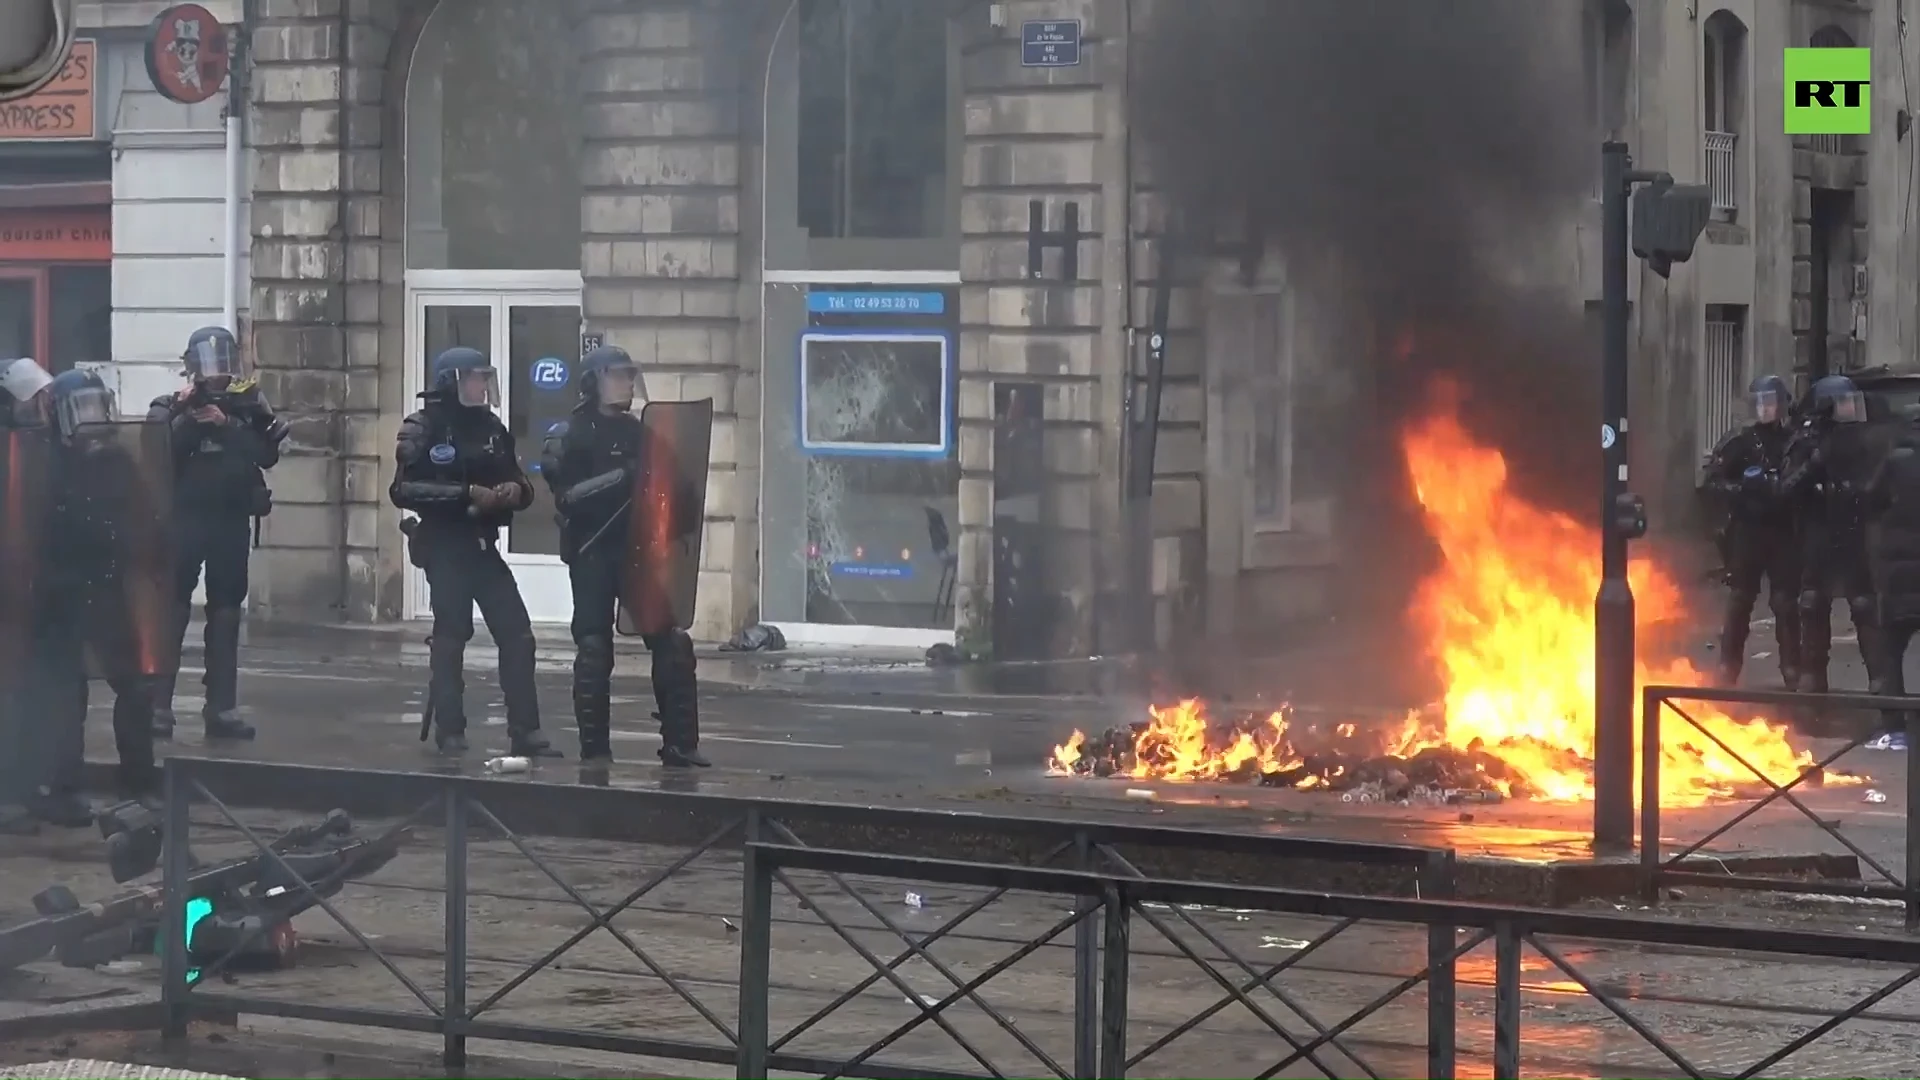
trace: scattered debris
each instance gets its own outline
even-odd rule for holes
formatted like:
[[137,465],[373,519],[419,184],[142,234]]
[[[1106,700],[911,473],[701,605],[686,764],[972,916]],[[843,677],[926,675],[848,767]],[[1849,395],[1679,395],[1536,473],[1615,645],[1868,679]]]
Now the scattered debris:
[[1864,793],[1863,802],[1870,804],[1883,804],[1888,802],[1888,796],[1884,793],[1876,789],[1869,789]]
[[1259,948],[1265,949],[1273,948],[1297,951],[1305,948],[1311,943],[1307,941],[1263,934]]
[[1126,798],[1144,801],[1156,801],[1158,796],[1154,790],[1141,788],[1131,788],[1126,791]]
[[744,627],[719,647],[722,652],[767,652],[784,651],[787,647],[787,642],[781,630],[776,625],[755,623]]
[[905,894],[904,898],[904,902],[907,907],[917,909],[924,908],[925,904],[924,899],[919,893],[910,891]]
[[952,644],[941,642],[928,647],[925,654],[925,663],[930,667],[948,667],[961,665],[966,661],[962,653]]
[[739,926],[731,919],[723,916],[721,920],[725,929],[729,933],[739,933]]
[[531,771],[532,763],[530,758],[523,756],[503,756],[486,760],[485,767],[488,772],[498,774],[513,774]]

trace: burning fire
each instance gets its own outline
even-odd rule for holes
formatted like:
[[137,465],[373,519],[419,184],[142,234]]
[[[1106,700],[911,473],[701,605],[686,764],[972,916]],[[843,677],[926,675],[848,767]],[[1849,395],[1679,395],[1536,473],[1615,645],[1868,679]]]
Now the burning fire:
[[[1447,690],[1432,709],[1411,711],[1399,726],[1374,735],[1366,757],[1401,762],[1407,775],[1424,772],[1450,788],[1466,785],[1540,800],[1585,801],[1593,796],[1594,599],[1601,577],[1599,546],[1591,529],[1564,515],[1529,504],[1508,489],[1507,464],[1499,451],[1475,443],[1452,409],[1440,409],[1402,434],[1403,452],[1427,529],[1443,553],[1442,565],[1421,584],[1410,610]],[[1338,752],[1353,743],[1353,724],[1309,734],[1292,710],[1250,724],[1209,726],[1209,714],[1198,701],[1151,709],[1149,721],[1132,732],[1119,771],[1138,779],[1206,780],[1257,775],[1298,787],[1326,786],[1360,758]],[[1684,723],[1663,726],[1662,805],[1695,805],[1758,781],[1737,761]],[[1785,784],[1813,762],[1787,742],[1786,730],[1759,718],[1741,721],[1699,703],[1688,712],[1744,759]],[[1679,615],[1681,593],[1657,565],[1636,560],[1629,572],[1643,625]],[[1702,686],[1704,679],[1685,658],[1636,664],[1636,687],[1653,682]],[[1049,771],[1066,774],[1085,771],[1093,748],[1081,731],[1055,749]],[[1430,781],[1402,774],[1389,765],[1389,783],[1403,787]]]

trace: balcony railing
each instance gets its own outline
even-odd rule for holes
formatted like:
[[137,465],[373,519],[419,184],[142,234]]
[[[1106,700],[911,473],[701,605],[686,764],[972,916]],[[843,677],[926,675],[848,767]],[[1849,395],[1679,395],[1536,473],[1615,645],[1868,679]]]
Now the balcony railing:
[[1736,153],[1737,137],[1734,133],[1708,130],[1704,134],[1706,172],[1712,195],[1712,209],[1717,217],[1731,218],[1737,206],[1736,189]]

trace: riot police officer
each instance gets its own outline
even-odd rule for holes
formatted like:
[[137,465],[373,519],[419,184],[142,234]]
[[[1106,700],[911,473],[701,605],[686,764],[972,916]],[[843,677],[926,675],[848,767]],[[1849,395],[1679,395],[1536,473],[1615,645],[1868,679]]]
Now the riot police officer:
[[1813,385],[1806,419],[1790,440],[1780,489],[1797,511],[1801,568],[1800,610],[1803,688],[1818,693],[1827,691],[1833,599],[1838,595],[1846,602],[1870,680],[1877,675],[1881,655],[1874,615],[1873,588],[1866,554],[1864,488],[1871,468],[1864,397],[1850,379],[1838,375],[1822,377]]
[[[263,472],[277,465],[287,430],[252,380],[243,377],[241,352],[232,334],[224,327],[205,327],[191,334],[182,357],[190,384],[178,392],[153,400],[148,419],[168,424],[172,435],[177,510],[175,639],[183,639],[191,619],[191,597],[204,569],[206,589],[203,722],[207,739],[253,739],[256,730],[237,713],[238,652],[244,602],[247,592],[252,524],[272,508]],[[156,690],[155,735],[170,739],[175,724],[173,704],[178,670],[163,676]]]
[[[1878,695],[1905,695],[1904,661],[1909,644],[1920,631],[1920,426],[1908,425],[1896,435],[1894,445],[1876,467],[1865,487],[1868,510],[1867,552],[1875,588],[1876,623],[1884,651],[1879,672],[1870,689]],[[1889,709],[1882,713],[1883,732],[1869,747],[1907,750],[1912,715]]]
[[397,472],[388,492],[393,505],[418,517],[406,524],[410,558],[425,571],[431,595],[430,683],[428,709],[436,742],[442,753],[457,753],[466,749],[463,670],[464,650],[473,633],[473,609],[477,604],[499,651],[499,675],[506,707],[512,754],[526,756],[559,757],[541,732],[535,682],[535,644],[528,614],[516,582],[498,547],[499,531],[533,502],[533,489],[517,457],[514,438],[496,414],[498,387],[495,371],[484,355],[469,347],[453,347],[434,358],[422,408],[404,419],[396,441]]
[[[639,370],[627,352],[617,346],[601,345],[582,358],[581,398],[571,417],[549,430],[543,446],[542,474],[552,493],[560,524],[562,558],[568,563],[573,597],[572,635],[576,645],[572,692],[583,762],[610,762],[610,682],[614,664],[613,637],[627,560],[635,478],[647,448],[643,424],[632,412],[637,398],[644,403]],[[699,750],[696,662],[692,641],[684,630],[669,625],[641,635],[652,657],[651,677],[662,738],[659,756],[668,767],[710,766]]]
[[91,823],[91,809],[80,794],[89,675],[105,679],[114,692],[113,733],[119,760],[116,784],[124,798],[158,795],[152,710],[155,681],[178,660],[165,654],[165,612],[134,598],[172,598],[170,460],[166,429],[154,423],[118,423],[113,394],[94,372],[73,370],[55,377],[48,388],[56,424],[55,476],[46,552],[47,580],[35,613],[40,647],[36,674],[47,686],[43,717],[49,772],[29,807],[48,823],[77,827]]
[[43,781],[41,743],[34,726],[41,715],[34,692],[44,685],[35,675],[35,613],[45,536],[47,503],[50,494],[51,414],[46,391],[53,379],[34,360],[21,358],[0,362],[0,834],[27,834],[37,830],[27,802]]
[[1778,490],[1790,433],[1786,422],[1792,392],[1783,378],[1764,374],[1753,381],[1748,394],[1753,420],[1729,433],[1711,453],[1706,468],[1708,490],[1725,501],[1727,516],[1720,538],[1725,580],[1730,589],[1720,639],[1720,678],[1723,685],[1736,686],[1742,671],[1752,612],[1764,577],[1774,620],[1781,673],[1787,689],[1797,689],[1800,680],[1799,565],[1792,509]]

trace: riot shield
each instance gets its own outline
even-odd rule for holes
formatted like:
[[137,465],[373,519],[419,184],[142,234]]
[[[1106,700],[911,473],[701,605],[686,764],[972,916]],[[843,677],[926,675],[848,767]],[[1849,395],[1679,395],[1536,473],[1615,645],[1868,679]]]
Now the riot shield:
[[63,454],[61,511],[56,517],[57,558],[74,561],[84,572],[73,576],[79,583],[74,601],[86,643],[89,678],[108,679],[161,675],[177,670],[180,641],[177,637],[174,558],[173,468],[168,423],[137,420],[81,425]]
[[691,626],[698,578],[713,417],[712,399],[688,402],[652,402],[641,413],[643,435],[630,503],[626,548],[620,574],[620,610],[616,625],[621,635],[645,635]]
[[42,576],[42,556],[52,489],[51,465],[52,429],[0,430],[0,695],[20,689],[31,666],[36,608],[36,584]]

